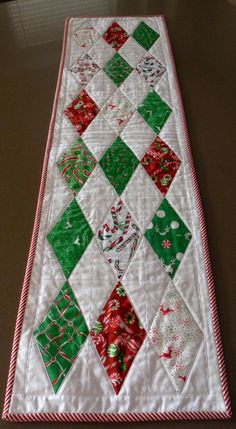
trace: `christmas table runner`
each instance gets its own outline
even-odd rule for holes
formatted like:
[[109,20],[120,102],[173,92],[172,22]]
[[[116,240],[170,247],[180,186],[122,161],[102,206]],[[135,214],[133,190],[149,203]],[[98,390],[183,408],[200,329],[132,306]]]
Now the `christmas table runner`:
[[187,133],[182,105],[164,17],[145,17],[72,18],[67,19],[58,82],[50,127],[34,228],[15,332],[3,417],[10,421],[126,421],[207,418],[225,418],[230,416],[230,408],[203,214]]

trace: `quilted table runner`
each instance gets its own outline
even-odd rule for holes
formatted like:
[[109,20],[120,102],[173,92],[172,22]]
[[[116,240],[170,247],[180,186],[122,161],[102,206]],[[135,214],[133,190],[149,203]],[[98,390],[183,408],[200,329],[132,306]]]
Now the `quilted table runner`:
[[142,17],[72,18],[66,21],[62,57],[44,164],[36,217],[15,332],[3,417],[10,421],[126,421],[206,418],[226,418],[230,416],[230,407],[203,214],[191,154],[178,84],[164,17]]

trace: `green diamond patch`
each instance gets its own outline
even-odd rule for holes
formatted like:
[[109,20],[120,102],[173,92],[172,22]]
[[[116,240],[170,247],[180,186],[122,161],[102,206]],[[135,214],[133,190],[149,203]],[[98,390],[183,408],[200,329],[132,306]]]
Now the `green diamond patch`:
[[139,163],[139,161],[135,155],[119,136],[118,136],[111,146],[107,150],[99,162],[102,169],[108,179],[116,191],[118,195],[121,195],[126,186]]
[[132,36],[141,46],[147,50],[149,50],[158,38],[159,34],[155,32],[155,31],[142,21],[133,32]]
[[96,164],[96,161],[92,154],[80,137],[75,144],[65,151],[65,153],[57,160],[57,166],[61,174],[66,182],[68,187],[72,190],[74,194],[78,193],[92,172]]
[[118,88],[122,83],[129,75],[133,69],[124,59],[119,53],[115,53],[111,59],[107,62],[103,69],[109,77],[115,84]]
[[34,335],[37,343],[47,372],[55,394],[63,382],[79,353],[89,333],[85,320],[71,288],[66,282],[49,309],[48,313],[34,332]]
[[138,108],[138,111],[143,118],[148,124],[156,134],[159,134],[162,128],[169,116],[172,110],[170,108],[160,97],[154,90],[149,93]]
[[170,277],[173,278],[180,263],[188,246],[192,236],[189,230],[176,212],[166,199],[164,198],[144,235],[147,240],[160,260],[165,270]]
[[93,233],[85,217],[76,200],[73,199],[51,230],[47,237],[60,264],[65,277],[68,278],[82,256],[93,236]]

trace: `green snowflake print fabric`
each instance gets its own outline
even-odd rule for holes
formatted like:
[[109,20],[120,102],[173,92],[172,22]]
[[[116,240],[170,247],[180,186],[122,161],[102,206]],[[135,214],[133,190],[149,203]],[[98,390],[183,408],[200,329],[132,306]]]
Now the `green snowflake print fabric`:
[[96,160],[95,159],[84,143],[80,137],[75,144],[67,150],[58,160],[57,165],[59,170],[66,182],[68,187],[72,190],[74,194],[78,193],[85,183],[92,172],[96,164]]
[[105,153],[99,162],[102,169],[110,182],[116,191],[118,195],[121,195],[126,186],[134,172],[139,162],[137,158],[127,145],[126,145],[119,136],[117,138],[107,151]]
[[152,219],[152,221],[145,233],[145,237],[160,260],[165,270],[170,277],[173,278],[188,246],[192,236],[189,230],[179,216],[165,198],[164,198],[159,208]]
[[93,232],[75,198],[74,198],[56,223],[47,237],[60,264],[66,278],[68,278],[83,254],[93,236]]
[[40,351],[43,361],[54,391],[56,393],[62,384],[76,359],[89,333],[85,320],[71,288],[66,282],[49,309],[48,313],[34,332],[34,335]]

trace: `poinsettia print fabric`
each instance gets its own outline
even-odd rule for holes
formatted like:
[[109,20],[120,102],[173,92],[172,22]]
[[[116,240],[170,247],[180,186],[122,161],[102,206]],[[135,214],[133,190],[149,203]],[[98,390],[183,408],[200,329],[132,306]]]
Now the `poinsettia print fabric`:
[[132,218],[131,214],[127,209],[121,200],[116,205],[112,206],[108,215],[103,224],[99,228],[97,235],[98,240],[105,258],[112,268],[117,278],[121,279],[131,260],[138,246],[141,236],[141,232],[139,228]]
[[166,70],[166,68],[154,57],[150,54],[147,54],[139,63],[136,68],[136,69],[139,73],[150,86],[154,88],[157,83],[161,77],[162,77]]
[[146,336],[146,332],[133,307],[125,290],[119,281],[115,287],[90,333],[94,344],[109,378],[115,393],[118,394],[130,368]]
[[70,121],[75,128],[78,133],[81,134],[85,131],[88,126],[95,117],[99,110],[96,104],[85,90],[82,90],[77,98],[74,99],[70,105],[66,108],[64,112],[66,116]]
[[129,36],[126,32],[117,22],[113,22],[104,34],[103,37],[105,41],[109,44],[117,51],[120,49],[127,40]]
[[159,357],[177,391],[182,391],[188,379],[189,373],[194,362],[201,343],[203,339],[203,334],[176,288],[173,284],[169,284],[165,293],[157,315],[154,320],[149,333],[149,337],[157,351]]
[[180,165],[180,161],[176,155],[160,137],[157,137],[147,150],[141,161],[141,163],[146,171],[149,175],[163,196],[165,196],[176,173]]

